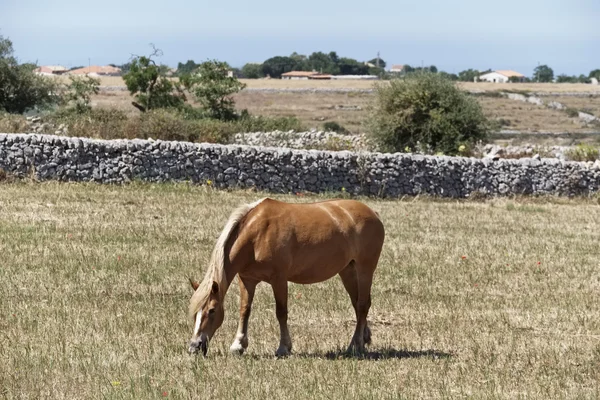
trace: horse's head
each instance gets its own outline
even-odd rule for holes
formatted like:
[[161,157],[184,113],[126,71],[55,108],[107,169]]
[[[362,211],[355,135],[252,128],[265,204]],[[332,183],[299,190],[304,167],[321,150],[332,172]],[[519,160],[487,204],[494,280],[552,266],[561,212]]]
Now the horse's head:
[[190,313],[194,322],[194,326],[189,348],[191,354],[197,353],[200,348],[204,356],[207,355],[209,342],[218,328],[220,327],[224,319],[224,310],[221,297],[219,292],[220,288],[217,282],[213,281],[211,285],[206,288],[190,281],[195,291],[190,301]]

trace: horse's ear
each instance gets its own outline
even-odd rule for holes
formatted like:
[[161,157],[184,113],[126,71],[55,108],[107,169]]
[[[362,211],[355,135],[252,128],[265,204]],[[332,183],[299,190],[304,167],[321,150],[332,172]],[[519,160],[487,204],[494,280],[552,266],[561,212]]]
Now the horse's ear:
[[213,281],[212,286],[212,290],[211,288],[212,294],[216,295],[217,294],[219,290],[219,286],[217,282],[215,281]]
[[190,278],[188,278],[191,285],[194,290],[194,291],[198,289],[199,285],[199,283],[194,281]]

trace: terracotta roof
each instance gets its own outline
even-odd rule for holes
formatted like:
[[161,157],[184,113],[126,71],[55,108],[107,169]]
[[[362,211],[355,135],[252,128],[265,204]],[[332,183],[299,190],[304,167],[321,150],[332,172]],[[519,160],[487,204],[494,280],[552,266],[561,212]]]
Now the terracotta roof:
[[68,70],[64,67],[60,66],[41,66],[37,68],[36,67],[35,72],[42,73],[52,74],[53,73],[59,73],[67,71]]
[[282,76],[291,76],[304,77],[308,77],[314,75],[318,74],[317,73],[312,71],[289,71],[291,72],[283,73]]
[[83,74],[117,74],[121,72],[121,69],[110,66],[89,66],[91,67],[86,67],[70,71],[68,73],[78,75]]
[[524,75],[515,71],[509,70],[497,70],[493,72],[503,75],[507,77],[524,77]]
[[392,65],[391,68],[393,70],[402,70],[404,67],[404,65],[398,64],[396,65]]

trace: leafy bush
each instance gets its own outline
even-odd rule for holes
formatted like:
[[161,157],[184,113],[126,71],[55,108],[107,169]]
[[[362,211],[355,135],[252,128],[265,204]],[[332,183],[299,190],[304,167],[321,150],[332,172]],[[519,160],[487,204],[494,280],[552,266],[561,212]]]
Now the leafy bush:
[[436,74],[428,73],[413,73],[402,79],[394,80],[387,85],[377,85],[375,98],[367,123],[374,141],[382,151],[398,152],[406,148],[425,148],[432,152],[442,152],[449,155],[456,155],[460,146],[471,144],[486,139],[489,129],[489,124],[476,100],[456,87],[454,83]]
[[569,159],[575,161],[594,161],[598,159],[599,153],[599,149],[595,147],[588,144],[580,144],[574,148],[569,150],[566,154]]
[[0,35],[0,111],[5,111],[11,113],[21,114],[29,110],[36,108],[42,109],[52,106],[60,101],[60,96],[58,86],[52,79],[35,74],[36,65],[32,64],[19,64],[17,60],[13,55],[12,42]]
[[323,124],[323,129],[326,131],[334,132],[342,134],[348,134],[349,132],[347,129],[338,123],[333,121],[328,121]]

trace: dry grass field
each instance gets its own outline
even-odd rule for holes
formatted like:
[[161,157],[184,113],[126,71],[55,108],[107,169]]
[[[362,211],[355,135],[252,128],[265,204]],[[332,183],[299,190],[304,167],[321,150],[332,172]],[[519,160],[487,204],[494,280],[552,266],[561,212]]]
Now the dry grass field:
[[[365,131],[363,123],[367,115],[368,104],[374,95],[367,93],[290,93],[280,92],[276,93],[243,91],[234,96],[237,109],[247,109],[251,114],[270,116],[294,116],[300,119],[307,128],[322,129],[324,122],[333,121],[340,124],[353,133],[360,133]],[[479,96],[477,98],[489,118],[509,122],[502,128],[526,132],[582,133],[599,130],[583,126],[575,119],[570,117],[563,111],[549,109],[545,107],[503,98]],[[113,92],[102,92],[93,98],[94,106],[117,108],[124,110],[133,115],[139,113],[131,104],[131,98],[128,92],[117,91]],[[565,96],[553,98],[571,107],[596,111],[595,115],[600,115],[600,97],[590,97],[582,98]]]
[[[240,81],[246,84],[248,88],[285,89],[320,88],[327,88],[370,89],[374,86],[374,81],[348,80],[293,80],[271,79],[241,79]],[[461,82],[457,84],[466,90],[500,91],[517,90],[535,92],[560,92],[564,93],[577,92],[586,92],[600,94],[600,87],[579,83],[575,84],[567,83],[562,84],[544,83],[503,84],[497,83],[487,83]],[[125,86],[121,77],[101,77],[101,86]]]
[[[238,288],[234,283],[226,299],[226,321],[213,340],[207,360],[186,354],[191,328],[186,316],[189,295],[188,275],[201,279],[213,245],[233,207],[263,196],[252,192],[224,192],[181,184],[112,186],[48,183],[3,183],[0,190],[0,398],[104,399],[201,398],[244,399],[453,398],[598,398],[600,394],[600,278],[599,230],[600,208],[596,200],[540,200],[438,201],[415,198],[403,201],[367,200],[381,215],[386,227],[386,241],[373,287],[373,302],[370,317],[374,341],[365,359],[345,358],[337,351],[347,346],[355,322],[350,303],[338,277],[317,285],[290,285],[290,326],[295,354],[286,359],[274,359],[279,333],[270,286],[259,285],[250,324],[250,352],[240,358],[227,354],[237,323]],[[315,197],[275,196],[290,201],[314,201]]]

